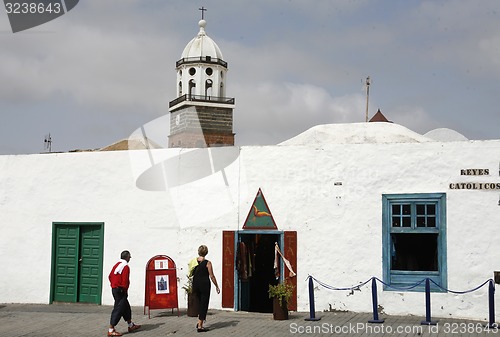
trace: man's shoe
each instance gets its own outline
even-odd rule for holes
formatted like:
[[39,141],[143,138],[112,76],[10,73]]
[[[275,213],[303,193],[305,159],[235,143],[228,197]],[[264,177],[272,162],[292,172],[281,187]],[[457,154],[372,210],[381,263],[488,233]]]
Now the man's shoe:
[[141,327],[141,325],[138,325],[134,324],[130,327],[128,327],[128,332],[133,332]]
[[111,332],[108,331],[107,336],[122,336],[122,333],[118,332],[115,330],[114,330]]

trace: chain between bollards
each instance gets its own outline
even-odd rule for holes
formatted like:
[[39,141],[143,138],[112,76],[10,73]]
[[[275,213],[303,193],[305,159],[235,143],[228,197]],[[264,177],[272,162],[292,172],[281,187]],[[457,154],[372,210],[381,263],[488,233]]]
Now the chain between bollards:
[[365,285],[371,280],[372,284],[372,297],[373,319],[368,321],[370,323],[382,323],[385,321],[378,318],[378,303],[376,282],[377,280],[386,286],[393,289],[406,290],[413,289],[425,281],[425,291],[426,313],[425,321],[421,321],[421,325],[436,325],[438,321],[432,321],[431,316],[431,299],[430,282],[434,283],[441,290],[457,294],[463,294],[472,292],[480,288],[489,283],[488,295],[489,313],[489,321],[487,325],[490,328],[497,328],[500,326],[495,323],[494,295],[494,287],[493,280],[489,279],[476,288],[469,290],[460,292],[447,289],[441,286],[429,278],[423,279],[411,287],[399,288],[390,285],[374,277],[355,287],[345,288],[338,288],[330,286],[308,275],[309,283],[310,318],[304,319],[308,321],[316,321],[321,319],[315,317],[314,289],[313,278],[319,285],[332,290],[346,290],[359,289],[359,287]]

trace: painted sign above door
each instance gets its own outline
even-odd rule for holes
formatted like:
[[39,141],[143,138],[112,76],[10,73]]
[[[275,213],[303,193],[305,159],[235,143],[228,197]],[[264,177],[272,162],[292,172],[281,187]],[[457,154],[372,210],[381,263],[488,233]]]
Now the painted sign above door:
[[276,230],[277,228],[276,224],[273,218],[263,194],[260,187],[253,202],[242,229],[263,229]]

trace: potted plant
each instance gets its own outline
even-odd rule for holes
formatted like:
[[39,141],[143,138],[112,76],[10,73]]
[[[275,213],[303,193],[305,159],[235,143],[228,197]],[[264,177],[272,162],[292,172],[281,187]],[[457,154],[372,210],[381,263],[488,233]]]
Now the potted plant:
[[186,284],[181,288],[185,290],[185,294],[187,295],[187,315],[190,317],[197,317],[198,315],[198,300],[196,295],[193,291],[194,266],[192,261],[190,261],[189,265],[188,263],[189,268],[189,272],[187,276],[187,284]]
[[269,285],[269,289],[268,293],[270,298],[273,298],[273,318],[276,320],[288,320],[288,302],[291,297],[293,293],[293,289],[294,289],[293,285],[285,281],[276,285]]

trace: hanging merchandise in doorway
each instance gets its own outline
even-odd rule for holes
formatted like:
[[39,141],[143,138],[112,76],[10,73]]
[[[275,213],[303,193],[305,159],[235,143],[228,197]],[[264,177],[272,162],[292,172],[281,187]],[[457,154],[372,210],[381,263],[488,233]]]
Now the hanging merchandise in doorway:
[[268,313],[272,312],[272,301],[268,295],[269,284],[276,285],[280,281],[276,278],[274,266],[275,254],[274,245],[280,238],[280,234],[241,234],[236,257],[236,268],[238,273],[239,283],[239,294],[240,310],[252,312],[259,312]]

